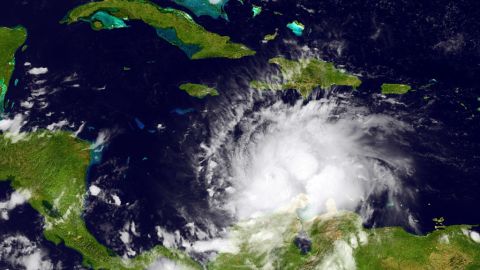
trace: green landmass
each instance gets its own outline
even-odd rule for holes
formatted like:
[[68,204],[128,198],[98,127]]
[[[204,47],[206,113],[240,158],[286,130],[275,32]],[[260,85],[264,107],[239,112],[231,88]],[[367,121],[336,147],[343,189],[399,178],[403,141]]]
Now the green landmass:
[[[351,263],[358,269],[480,269],[480,243],[474,242],[469,225],[444,226],[424,236],[413,235],[397,227],[365,229],[359,216],[350,212],[338,212],[317,217],[310,221],[302,221],[293,213],[280,213],[237,223],[229,230],[230,240],[238,249],[234,251],[221,253],[205,267],[210,270],[249,269],[327,269]],[[86,227],[82,215],[86,190],[86,174],[91,158],[90,143],[73,137],[69,132],[50,132],[39,131],[29,134],[14,143],[6,134],[0,135],[0,180],[9,181],[14,189],[28,197],[29,204],[43,216],[45,221],[44,236],[56,244],[63,243],[67,246],[78,251],[83,257],[83,264],[93,269],[144,269],[160,258],[167,258],[189,269],[202,269],[202,267],[182,252],[158,246],[131,259],[122,258],[97,241]],[[310,241],[309,247],[301,250],[296,241],[299,236]],[[438,217],[434,222],[443,224],[444,219]]]
[[21,27],[10,28],[4,27],[0,27],[0,113],[4,111],[4,102],[5,98],[12,74],[14,70],[15,64],[15,54],[18,49],[25,43],[27,36],[27,32],[25,28]]
[[214,88],[212,88],[202,84],[186,83],[182,84],[178,87],[182,90],[185,91],[191,96],[199,98],[203,98],[208,95],[213,96],[217,96],[219,95],[218,91]]
[[281,90],[294,89],[300,92],[303,97],[307,98],[313,90],[318,87],[325,89],[335,85],[342,86],[350,86],[354,88],[358,87],[361,83],[360,79],[356,76],[347,73],[338,69],[331,63],[312,58],[308,59],[291,60],[280,57],[269,59],[269,63],[279,65],[283,79],[280,83],[275,82],[251,81],[250,84],[251,87],[259,90]]
[[[449,226],[442,230],[437,230],[425,236],[419,236],[408,233],[401,228],[395,227],[368,229],[363,228],[361,218],[355,214],[348,212],[344,212],[331,216],[318,217],[312,221],[304,222],[298,220],[294,214],[278,214],[241,223],[232,228],[232,236],[238,247],[238,252],[232,253],[220,253],[217,258],[208,265],[208,269],[229,270],[240,269],[346,269],[480,269],[480,243],[476,243],[468,235],[469,226]],[[294,242],[299,233],[305,235],[311,242],[310,250],[306,249],[303,253]]]
[[5,135],[0,135],[0,150],[2,154],[0,158],[0,180],[8,181],[15,190],[29,195],[29,204],[45,218],[44,237],[55,244],[63,243],[68,247],[77,251],[83,256],[83,264],[94,269],[144,269],[156,260],[162,257],[170,259],[194,269],[199,268],[197,264],[181,252],[158,246],[131,259],[124,259],[97,241],[93,235],[89,232],[82,217],[84,206],[84,199],[86,192],[86,178],[87,168],[90,163],[90,143],[73,137],[69,132],[38,132],[28,134],[25,138],[14,143]]
[[264,43],[268,43],[270,41],[275,40],[278,35],[278,27],[273,34],[269,34],[265,35],[262,41]]
[[[217,58],[230,58],[235,59],[255,54],[255,51],[248,48],[245,45],[231,42],[229,36],[222,36],[208,31],[200,25],[195,22],[187,13],[171,8],[163,8],[153,3],[146,0],[106,0],[98,2],[92,2],[81,5],[71,10],[61,22],[71,24],[83,20],[89,20],[94,13],[101,11],[106,12],[112,16],[126,20],[140,20],[156,29],[164,30],[167,29],[173,29],[178,40],[186,46],[196,46],[200,49],[192,55],[190,59]],[[170,40],[166,40],[175,45]]]
[[404,84],[393,84],[385,83],[381,85],[381,90],[382,94],[404,94],[411,90],[411,86]]

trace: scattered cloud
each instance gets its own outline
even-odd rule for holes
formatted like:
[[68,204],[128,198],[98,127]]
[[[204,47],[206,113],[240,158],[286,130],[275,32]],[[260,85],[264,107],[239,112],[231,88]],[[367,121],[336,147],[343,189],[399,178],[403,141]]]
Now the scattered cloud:
[[36,243],[31,241],[26,237],[22,235],[16,235],[12,236],[8,236],[0,241],[0,260],[9,263],[14,269],[18,269],[22,268],[28,270],[49,270],[53,269],[53,265],[48,257],[46,252],[42,249],[38,247]]

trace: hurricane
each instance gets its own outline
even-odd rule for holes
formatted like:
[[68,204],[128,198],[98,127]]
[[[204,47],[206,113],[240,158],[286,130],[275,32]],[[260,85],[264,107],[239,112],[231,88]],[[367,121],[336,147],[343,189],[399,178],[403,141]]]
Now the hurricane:
[[231,113],[223,113],[213,121],[213,133],[209,142],[205,144],[205,175],[209,188],[212,204],[227,211],[237,220],[244,220],[268,215],[281,211],[294,211],[300,219],[307,220],[332,211],[345,210],[358,212],[366,222],[370,220],[378,206],[382,206],[398,216],[410,211],[402,207],[404,201],[412,201],[414,195],[401,180],[414,174],[414,162],[405,149],[408,144],[405,134],[412,133],[414,129],[410,125],[390,115],[371,112],[368,108],[354,103],[351,96],[331,91],[317,100],[286,102],[280,99],[265,102],[265,96],[258,99],[231,107]]

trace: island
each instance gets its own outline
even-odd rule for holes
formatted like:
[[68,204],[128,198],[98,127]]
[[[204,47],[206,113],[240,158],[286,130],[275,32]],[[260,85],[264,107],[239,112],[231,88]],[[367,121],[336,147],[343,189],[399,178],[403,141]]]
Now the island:
[[2,154],[0,158],[0,181],[9,181],[12,187],[29,198],[28,203],[44,217],[44,235],[46,239],[58,245],[60,242],[82,254],[84,266],[95,269],[144,269],[160,258],[166,258],[193,269],[200,269],[199,265],[181,252],[158,246],[131,259],[125,259],[98,242],[88,230],[83,219],[84,203],[86,192],[86,183],[87,169],[91,162],[90,143],[76,138],[71,133],[64,131],[51,132],[45,131],[38,131],[29,134],[15,143],[5,134],[0,134],[0,150]]
[[381,85],[381,90],[382,94],[404,94],[410,91],[411,90],[411,86],[404,84],[397,84],[385,83]]
[[213,96],[217,96],[219,95],[218,91],[214,88],[201,84],[187,83],[179,85],[179,89],[180,89],[188,93],[190,96],[195,97],[202,99],[208,95]]
[[27,32],[25,28],[19,26],[14,28],[0,27],[0,113],[4,112],[4,106],[5,98],[14,69],[15,65],[15,54],[20,47],[25,43],[27,36]]
[[266,34],[263,39],[262,42],[263,43],[269,43],[267,42],[275,40],[278,35],[278,28],[276,28],[274,33],[272,34]]
[[86,3],[75,8],[70,11],[60,23],[71,24],[80,21],[94,22],[92,28],[99,29],[105,28],[102,21],[98,19],[98,12],[102,12],[114,17],[124,20],[139,20],[153,27],[161,38],[183,50],[190,59],[219,58],[225,58],[236,59],[256,54],[255,52],[244,45],[231,42],[229,36],[222,36],[212,32],[207,31],[205,28],[198,24],[185,12],[170,8],[163,8],[153,3],[146,0],[105,0],[103,1]]
[[255,17],[259,15],[260,15],[260,14],[262,11],[262,7],[260,6],[252,5],[252,16]]
[[295,89],[306,99],[317,86],[323,89],[327,89],[334,85],[341,86],[350,86],[354,88],[360,86],[361,80],[355,75],[349,74],[342,70],[337,69],[332,63],[327,62],[314,58],[291,60],[280,57],[276,57],[269,60],[269,64],[277,64],[280,68],[282,78],[282,82],[266,82],[254,80],[250,82],[250,87],[260,90],[280,90]]
[[298,21],[296,20],[287,24],[287,28],[288,28],[297,36],[302,36],[305,26],[301,23]]
[[237,246],[238,250],[220,253],[215,260],[208,265],[208,269],[222,270],[247,269],[356,269],[362,270],[379,269],[480,269],[480,238],[477,233],[470,230],[472,226],[462,225],[447,226],[441,230],[436,230],[424,236],[413,235],[398,227],[390,227],[367,229],[362,226],[362,220],[357,214],[339,211],[335,213],[328,213],[308,221],[302,221],[293,213],[281,213],[245,221],[238,224],[231,228],[231,241]]

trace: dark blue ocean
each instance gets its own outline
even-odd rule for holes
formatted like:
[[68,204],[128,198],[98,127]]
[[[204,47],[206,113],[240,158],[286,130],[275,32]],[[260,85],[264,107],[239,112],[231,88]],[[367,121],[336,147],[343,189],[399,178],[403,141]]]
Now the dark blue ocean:
[[[15,69],[6,99],[10,103],[6,115],[11,116],[26,111],[19,104],[39,88],[24,64],[29,61],[34,66],[48,67],[45,85],[47,110],[37,103],[29,110],[29,122],[23,128],[44,127],[65,119],[75,127],[63,127],[75,131],[83,124],[79,137],[94,142],[100,133],[108,131],[111,137],[103,149],[100,162],[91,166],[87,181],[116,194],[121,198],[122,206],[118,207],[92,196],[87,197],[85,219],[89,229],[98,240],[121,254],[125,248],[117,237],[126,220],[136,220],[141,237],[134,238],[132,245],[136,250],[147,249],[159,243],[154,227],[158,225],[171,230],[184,228],[186,221],[182,215],[186,212],[199,217],[211,219],[219,227],[227,226],[231,219],[209,210],[206,187],[197,182],[193,159],[201,144],[209,135],[209,124],[218,116],[204,111],[206,107],[226,106],[215,98],[195,99],[178,90],[178,85],[187,82],[199,82],[215,85],[223,97],[243,90],[230,88],[232,80],[241,86],[266,66],[269,58],[279,55],[295,56],[295,48],[282,40],[291,39],[315,49],[323,58],[362,76],[363,85],[352,94],[352,100],[376,113],[391,114],[415,126],[415,134],[406,139],[412,144],[407,150],[414,160],[415,174],[403,182],[415,190],[417,201],[404,203],[415,212],[421,233],[426,233],[434,229],[433,217],[445,217],[446,224],[480,224],[480,129],[480,87],[477,82],[480,75],[480,4],[475,1],[354,1],[350,0],[300,1],[245,1],[243,5],[233,0],[225,7],[230,21],[206,17],[194,18],[208,30],[229,36],[257,51],[257,55],[238,60],[220,59],[190,60],[182,51],[159,38],[152,27],[140,22],[130,21],[127,28],[108,31],[93,31],[87,23],[79,23],[68,26],[58,23],[69,9],[89,1],[3,0],[0,4],[0,26],[23,25],[28,30],[27,49],[17,55]],[[81,262],[81,255],[67,248],[51,244],[42,237],[42,217],[27,204],[12,210],[9,220],[0,220],[0,235],[23,234],[37,241],[48,250],[51,261],[61,261],[67,270]],[[381,82],[400,81],[413,85],[416,91],[398,98],[405,106],[388,105],[376,102]],[[406,220],[390,219],[385,209],[378,209],[368,226],[402,226],[411,231]],[[295,37],[285,25],[296,18],[306,25],[303,37]],[[7,182],[0,182],[0,202],[12,192]],[[266,45],[261,42],[264,35],[273,33],[278,27],[279,38]],[[288,103],[302,98],[293,91],[287,91],[280,97]],[[262,14],[252,19],[250,9],[252,3],[263,6]],[[167,1],[153,1],[161,5],[181,8]],[[450,157],[441,161],[437,156]],[[182,231],[187,238],[192,236]]]

